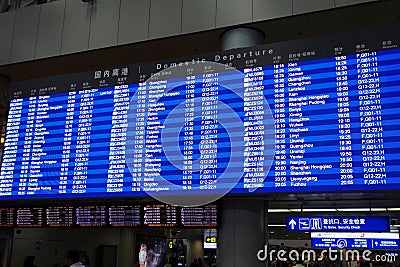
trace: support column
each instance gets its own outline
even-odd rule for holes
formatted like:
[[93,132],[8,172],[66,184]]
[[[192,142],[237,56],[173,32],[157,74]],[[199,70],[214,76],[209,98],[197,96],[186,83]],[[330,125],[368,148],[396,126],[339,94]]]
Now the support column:
[[[257,267],[263,267],[267,266],[267,262],[258,261],[257,252],[263,249],[267,241],[266,203],[262,200],[252,199],[225,199],[221,201],[220,212],[221,213],[217,236],[218,234],[217,267],[242,267],[246,266]],[[238,28],[227,31],[221,36],[222,46],[222,50],[226,50],[254,46],[262,44],[264,40],[264,34],[257,30],[250,28]]]
[[4,87],[8,86],[9,80],[8,78],[0,74],[0,89],[3,89],[4,91]]
[[267,263],[257,259],[257,251],[264,249],[266,242],[266,221],[265,216],[266,207],[265,202],[261,200],[241,199],[227,199],[221,201],[222,205],[220,206],[221,214],[217,236],[218,234],[217,267],[242,267],[246,266],[257,267],[265,267]]
[[[7,120],[8,109],[10,98],[10,93],[9,95],[10,89],[10,82],[8,78],[0,74],[0,134],[2,134],[5,129],[4,125],[6,124]],[[3,145],[4,144],[0,143],[0,156],[2,155],[3,149]]]
[[8,107],[8,103],[10,100],[10,93],[9,95],[10,89],[10,82],[8,78],[7,77],[0,74],[0,113],[3,114],[5,110],[3,110],[7,105]]
[[0,0],[0,13],[6,12],[8,9],[8,2],[10,1],[6,0]]

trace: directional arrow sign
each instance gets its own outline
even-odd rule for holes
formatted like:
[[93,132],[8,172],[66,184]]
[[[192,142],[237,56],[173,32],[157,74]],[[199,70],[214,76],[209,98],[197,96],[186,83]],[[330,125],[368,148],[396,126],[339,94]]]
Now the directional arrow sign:
[[292,230],[294,230],[294,229],[296,225],[296,222],[293,218],[291,221],[290,219],[289,225],[290,225]]

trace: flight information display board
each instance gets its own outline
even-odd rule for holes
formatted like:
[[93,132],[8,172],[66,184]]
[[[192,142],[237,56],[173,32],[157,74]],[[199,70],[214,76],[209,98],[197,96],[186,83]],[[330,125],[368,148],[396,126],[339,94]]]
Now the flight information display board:
[[107,224],[106,215],[106,207],[104,206],[84,206],[80,207],[76,207],[76,225],[79,226],[89,227],[100,226],[104,226]]
[[73,219],[73,207],[69,207],[68,206],[64,207],[50,207],[46,208],[46,225],[48,226],[61,227],[65,227],[72,226],[74,222]]
[[[9,112],[0,181],[0,199],[63,198],[144,196],[155,192],[169,196],[183,195],[220,194],[226,190],[233,194],[359,190],[391,190],[400,188],[400,116],[400,71],[399,26],[391,28],[331,37],[286,42],[164,62],[157,62],[19,83],[15,84]],[[169,66],[178,67],[180,76]]]
[[41,227],[43,223],[43,208],[20,208],[18,209],[17,210],[17,226],[22,227]]
[[14,222],[14,209],[12,208],[0,208],[0,227],[8,227],[13,226]]
[[101,204],[89,206],[51,206],[16,208],[0,208],[0,227],[71,227],[75,226],[96,227],[101,227],[105,226],[114,227],[139,227],[143,226],[160,227],[164,227],[168,226],[175,227],[183,227],[187,226],[198,227],[211,227],[215,228],[217,225],[217,205],[208,205],[196,207],[177,208],[179,207],[163,204],[148,204],[142,205],[138,204],[126,205],[106,205]]
[[138,205],[135,205],[131,206],[112,206],[108,208],[108,215],[109,225],[114,226],[140,226],[141,224],[141,207]]
[[215,205],[205,205],[207,206],[197,207],[185,207],[181,208],[181,223],[183,226],[206,227],[217,227],[217,206]]
[[144,226],[165,227],[169,227],[178,226],[178,218],[177,207],[161,204],[157,204],[153,205],[146,205],[144,208]]

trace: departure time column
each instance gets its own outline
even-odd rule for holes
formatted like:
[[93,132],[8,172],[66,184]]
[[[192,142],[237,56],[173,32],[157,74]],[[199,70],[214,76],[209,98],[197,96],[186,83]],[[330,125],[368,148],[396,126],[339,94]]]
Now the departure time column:
[[273,114],[275,122],[275,156],[274,175],[275,187],[283,187],[287,186],[287,162],[286,147],[287,149],[286,140],[286,125],[287,117],[286,119],[285,88],[285,80],[286,76],[284,64],[275,64],[273,67],[273,75],[274,87],[273,91],[274,95],[274,105]]
[[[193,170],[194,139],[194,128],[195,106],[195,87],[196,77],[191,75],[186,77],[185,88],[185,98],[184,129],[183,133],[184,137],[183,144],[183,154],[184,160],[183,165],[182,188],[190,190],[192,188]],[[201,127],[203,128],[203,124]]]
[[349,85],[348,76],[348,60],[346,55],[335,56],[335,61],[337,101],[338,121],[339,143],[339,155],[340,185],[350,185],[354,183],[353,178],[354,178],[353,173],[352,141],[351,130],[350,107]]
[[132,191],[139,191],[142,184],[142,180],[144,177],[144,160],[147,158],[146,153],[145,135],[146,133],[145,118],[147,110],[148,86],[146,80],[139,83],[136,95],[137,96],[134,100],[134,107],[136,107],[136,111],[134,117],[135,122],[134,123],[135,127],[134,144],[133,156],[134,160],[132,172]]
[[[76,98],[76,91],[70,91],[68,94],[67,107],[67,111],[66,116],[64,133],[63,142],[63,149],[61,161],[61,169],[59,183],[59,194],[66,194],[67,192],[68,177],[70,168],[70,158],[72,142],[73,129],[74,117]],[[80,140],[77,144],[77,147],[80,146],[84,147],[89,145],[85,144],[80,144]],[[87,166],[87,161],[82,165]],[[71,89],[75,89],[73,86]]]
[[23,152],[22,162],[27,162],[21,168],[21,176],[22,180],[26,182],[25,193],[31,195],[35,193],[35,189],[38,185],[38,181],[35,176],[42,176],[41,171],[41,155],[43,151],[42,146],[45,143],[43,134],[36,133],[36,123],[38,119],[40,123],[41,116],[37,115],[44,111],[39,111],[38,106],[39,96],[33,96],[29,97],[28,114],[25,131],[24,154]]

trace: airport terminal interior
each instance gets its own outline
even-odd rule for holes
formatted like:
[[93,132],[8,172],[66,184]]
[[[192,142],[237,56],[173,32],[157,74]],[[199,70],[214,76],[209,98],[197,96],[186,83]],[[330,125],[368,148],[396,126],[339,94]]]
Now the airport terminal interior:
[[400,267],[400,109],[400,0],[0,0],[0,112],[1,135],[0,214],[0,267],[42,267],[71,266],[66,257],[69,251],[78,250],[83,266],[102,267],[266,267]]

